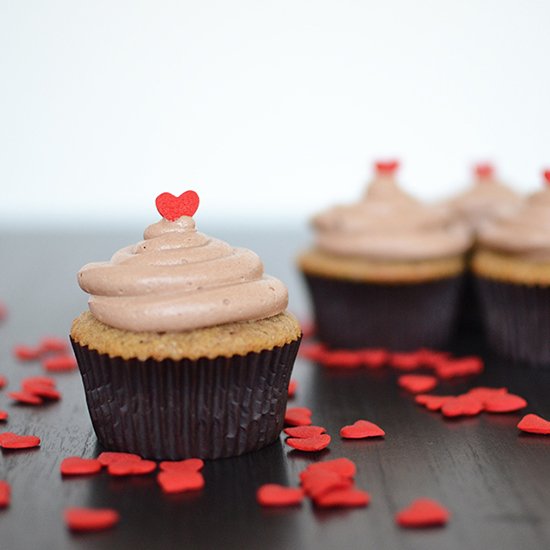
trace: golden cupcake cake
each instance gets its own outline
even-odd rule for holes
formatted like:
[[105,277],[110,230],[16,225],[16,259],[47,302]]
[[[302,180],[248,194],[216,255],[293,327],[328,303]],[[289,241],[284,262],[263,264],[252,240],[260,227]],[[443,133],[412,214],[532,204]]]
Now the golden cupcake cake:
[[527,198],[521,208],[512,216],[495,220],[480,231],[477,250],[473,258],[472,267],[479,290],[486,335],[489,343],[493,350],[514,360],[550,368],[550,169],[544,172],[545,187]]
[[397,162],[376,163],[376,172],[363,197],[355,204],[334,207],[314,217],[312,221],[315,237],[314,246],[300,255],[298,262],[309,289],[319,338],[330,346],[340,348],[382,347],[396,350],[412,350],[423,346],[443,347],[451,336],[465,261],[465,255],[472,243],[471,231],[460,221],[456,221],[448,207],[425,204],[403,191],[396,181]]
[[165,193],[157,197],[157,207],[163,218],[145,229],[144,240],[117,251],[109,261],[88,264],[79,271],[78,281],[82,289],[90,294],[89,311],[83,313],[72,323],[71,338],[82,376],[90,415],[100,443],[108,450],[134,452],[148,458],[177,459],[188,457],[213,458],[232,456],[258,449],[276,440],[282,428],[289,380],[302,333],[295,318],[286,311],[288,300],[287,288],[281,281],[264,273],[262,261],[253,251],[232,246],[197,231],[193,217],[198,205],[198,196],[191,190],[178,197]]

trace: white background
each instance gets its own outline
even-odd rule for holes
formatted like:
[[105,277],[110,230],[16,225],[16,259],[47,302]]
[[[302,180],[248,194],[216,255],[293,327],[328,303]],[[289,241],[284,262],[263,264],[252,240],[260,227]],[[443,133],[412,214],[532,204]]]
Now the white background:
[[304,223],[311,213],[335,201],[350,201],[360,194],[374,158],[396,156],[403,160],[402,180],[407,189],[432,200],[452,192],[467,182],[469,165],[477,159],[493,159],[506,179],[525,192],[540,186],[540,168],[550,164],[550,2],[543,0],[415,0],[302,0],[160,1],[0,0],[0,225],[48,225],[103,226],[155,220],[154,197],[164,190],[178,194],[193,187],[203,199],[198,219],[210,223]]

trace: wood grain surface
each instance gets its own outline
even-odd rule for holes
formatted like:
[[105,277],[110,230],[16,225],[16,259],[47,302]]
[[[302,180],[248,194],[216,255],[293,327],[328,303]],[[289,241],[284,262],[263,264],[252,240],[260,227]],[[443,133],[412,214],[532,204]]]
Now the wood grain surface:
[[[550,437],[521,435],[515,427],[522,414],[484,415],[464,420],[448,421],[415,405],[412,397],[396,387],[396,373],[387,368],[380,371],[329,369],[298,359],[294,376],[300,386],[292,404],[311,407],[315,423],[325,426],[334,438],[328,450],[310,456],[289,449],[281,441],[261,451],[233,459],[207,462],[204,470],[206,488],[198,494],[162,495],[153,475],[130,479],[111,479],[105,472],[95,477],[62,480],[58,470],[61,459],[72,454],[91,458],[100,452],[88,417],[79,372],[55,375],[64,399],[39,408],[11,404],[6,392],[15,389],[23,377],[42,373],[39,363],[19,363],[10,353],[14,344],[33,344],[44,335],[67,336],[72,318],[85,308],[86,296],[77,288],[75,271],[87,261],[106,259],[117,249],[140,238],[134,233],[61,233],[2,233],[0,240],[0,300],[9,307],[9,317],[0,324],[0,372],[9,378],[9,387],[0,391],[0,409],[9,410],[10,417],[0,430],[36,434],[42,438],[41,449],[0,453],[0,477],[12,484],[12,505],[0,513],[0,550],[56,549],[263,549],[446,549],[545,550],[550,548]],[[300,508],[263,509],[256,504],[255,491],[261,484],[271,482],[296,485],[299,471],[313,461],[347,456],[358,464],[357,485],[371,493],[372,503],[365,510],[317,511],[306,501]],[[210,232],[233,243],[252,247],[261,255],[268,271],[289,283],[293,310],[304,315],[307,303],[302,284],[293,267],[293,256],[307,239],[303,233],[242,231],[234,228],[217,228]],[[486,355],[486,371],[479,377],[440,385],[438,393],[458,393],[474,385],[505,386],[529,400],[528,411],[550,418],[550,372],[509,365],[503,360]],[[413,531],[395,526],[394,514],[416,497],[433,497],[448,507],[453,517],[445,528]],[[113,507],[121,513],[120,525],[103,533],[75,535],[67,531],[60,515],[67,506]],[[339,428],[362,417],[377,423],[387,432],[385,440],[343,441],[338,437]],[[457,353],[480,350],[478,341],[469,337],[456,345]]]

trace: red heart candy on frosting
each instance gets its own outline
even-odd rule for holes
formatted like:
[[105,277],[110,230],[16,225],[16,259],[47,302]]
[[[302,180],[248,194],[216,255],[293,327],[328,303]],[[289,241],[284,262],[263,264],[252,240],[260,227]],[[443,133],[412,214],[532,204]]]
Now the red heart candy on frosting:
[[550,169],[543,171],[543,176],[547,184],[550,184]]
[[183,216],[193,216],[197,210],[199,205],[199,196],[195,191],[189,190],[177,197],[167,192],[160,194],[156,199],[156,207],[162,217],[170,221],[174,221]]
[[380,427],[373,423],[365,420],[357,420],[354,424],[343,427],[340,431],[340,437],[347,439],[361,439],[373,437],[382,437],[386,434]]
[[433,499],[421,498],[412,502],[410,506],[404,509],[396,515],[396,521],[401,527],[414,528],[441,526],[446,524],[450,515],[447,509]]
[[278,506],[290,506],[300,504],[304,497],[303,489],[288,487],[276,484],[267,484],[260,487],[257,492],[257,501],[263,506],[277,507]]
[[520,421],[517,426],[521,431],[529,433],[546,435],[550,435],[550,421],[546,420],[543,418],[535,414],[527,414]]
[[390,160],[386,161],[379,161],[375,162],[375,169],[377,173],[382,174],[393,174],[399,167],[399,161],[395,160]]

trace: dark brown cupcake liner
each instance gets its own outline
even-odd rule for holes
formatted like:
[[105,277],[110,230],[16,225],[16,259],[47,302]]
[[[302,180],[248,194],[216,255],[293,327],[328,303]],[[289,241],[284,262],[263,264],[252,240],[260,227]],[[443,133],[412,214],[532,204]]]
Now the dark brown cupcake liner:
[[449,342],[453,332],[462,277],[458,276],[430,282],[409,284],[376,284],[305,275],[311,295],[318,338],[331,347],[352,349],[368,347],[405,351],[414,350],[421,347],[442,348]]
[[524,363],[539,367],[550,368],[550,287],[524,285],[501,282],[478,276],[476,280],[480,298],[485,332],[488,345],[496,353],[517,363]]
[[146,458],[175,460],[191,457],[208,459],[235,456],[262,448],[276,440],[283,426],[290,377],[300,339],[283,346],[244,356],[159,361],[113,358],[71,341],[83,380],[87,403],[93,426],[100,443],[106,450],[136,453]]
[[483,325],[480,301],[477,290],[474,275],[470,272],[466,272],[463,278],[463,282],[459,302],[456,327],[459,335],[474,335],[478,337],[483,333]]

